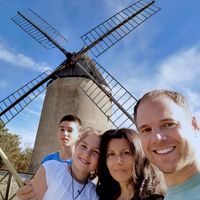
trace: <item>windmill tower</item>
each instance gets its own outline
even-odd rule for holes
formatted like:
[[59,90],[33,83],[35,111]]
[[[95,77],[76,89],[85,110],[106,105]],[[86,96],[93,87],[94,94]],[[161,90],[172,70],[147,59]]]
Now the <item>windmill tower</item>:
[[47,86],[47,90],[40,121],[33,153],[32,172],[36,169],[40,162],[42,157],[48,153],[53,151],[57,148],[55,136],[56,126],[62,116],[70,113],[79,116],[83,122],[83,126],[92,126],[101,130],[105,130],[112,127],[117,128],[122,126],[127,127],[131,127],[135,125],[132,116],[133,106],[137,99],[129,93],[115,78],[94,60],[90,59],[86,54],[89,50],[96,58],[103,53],[153,15],[161,9],[155,5],[155,1],[148,2],[144,0],[140,0],[135,3],[122,10],[94,28],[90,31],[81,37],[86,46],[77,53],[71,53],[65,50],[61,44],[67,40],[45,21],[30,9],[22,12],[18,11],[16,16],[12,18],[15,23],[43,46],[47,48],[57,47],[67,57],[53,72],[47,71],[37,77],[0,102],[0,120],[5,124],[9,122],[43,91]]
[[[111,103],[108,97],[104,98],[103,102],[107,102],[104,108],[108,110],[108,116],[106,116],[100,111],[96,105],[91,102],[85,94],[80,87],[80,82],[87,84],[90,84],[91,81],[87,75],[75,64],[74,64],[59,71],[53,79],[47,89],[40,120],[36,138],[34,148],[30,170],[33,172],[37,169],[43,157],[48,154],[59,149],[59,146],[57,142],[56,134],[59,122],[62,117],[67,114],[73,114],[79,117],[82,121],[83,128],[89,126],[94,127],[100,130],[104,131],[112,127],[109,117],[111,114]],[[96,66],[85,56],[83,56],[80,61],[85,68],[95,77],[99,84],[106,88],[108,86],[102,77],[100,73],[96,70]],[[90,93],[95,89],[95,93],[100,93],[100,89],[95,85],[88,89]],[[98,101],[104,97],[100,94],[97,98]]]

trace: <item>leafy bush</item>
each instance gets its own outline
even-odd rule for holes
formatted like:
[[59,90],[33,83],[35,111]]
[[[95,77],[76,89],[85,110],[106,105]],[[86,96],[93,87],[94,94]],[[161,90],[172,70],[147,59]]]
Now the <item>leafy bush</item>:
[[[17,171],[24,172],[28,172],[32,154],[32,148],[28,147],[27,147],[23,150],[20,148],[21,140],[20,136],[16,134],[9,133],[8,129],[5,128],[3,123],[1,121],[0,123],[0,146],[6,154],[11,163],[13,164]],[[0,160],[0,169],[6,169],[6,167],[1,158]]]

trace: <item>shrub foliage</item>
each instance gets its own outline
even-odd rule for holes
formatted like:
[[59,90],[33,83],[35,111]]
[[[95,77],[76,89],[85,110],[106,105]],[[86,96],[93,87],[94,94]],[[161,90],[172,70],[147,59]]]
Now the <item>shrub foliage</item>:
[[[28,172],[32,154],[33,149],[29,147],[26,147],[26,148],[22,150],[21,146],[20,148],[21,140],[21,139],[19,135],[10,133],[8,129],[4,127],[4,125],[1,121],[0,123],[0,146],[3,150],[12,164],[14,165],[15,169],[19,172]],[[0,169],[7,169],[1,158],[0,159]]]

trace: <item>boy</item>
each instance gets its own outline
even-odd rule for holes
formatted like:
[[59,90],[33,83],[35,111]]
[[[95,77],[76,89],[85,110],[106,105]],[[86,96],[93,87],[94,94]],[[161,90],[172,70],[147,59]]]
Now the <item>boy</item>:
[[78,138],[82,123],[80,119],[77,116],[73,115],[66,115],[60,120],[59,127],[57,133],[57,139],[60,146],[60,150],[51,154],[48,155],[43,158],[41,164],[49,160],[57,160],[57,161],[70,163],[71,161],[71,157],[73,149],[73,146],[77,139]]

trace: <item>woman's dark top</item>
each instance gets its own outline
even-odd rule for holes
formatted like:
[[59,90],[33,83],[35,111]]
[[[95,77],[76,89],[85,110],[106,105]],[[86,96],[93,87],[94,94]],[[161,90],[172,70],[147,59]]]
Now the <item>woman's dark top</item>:
[[143,197],[144,198],[139,198],[135,197],[134,199],[134,197],[130,200],[163,200],[164,198],[164,196],[160,194],[153,194],[145,198]]
[[164,195],[154,194],[150,196],[145,199],[146,200],[163,200],[164,198],[164,196],[162,196]]

